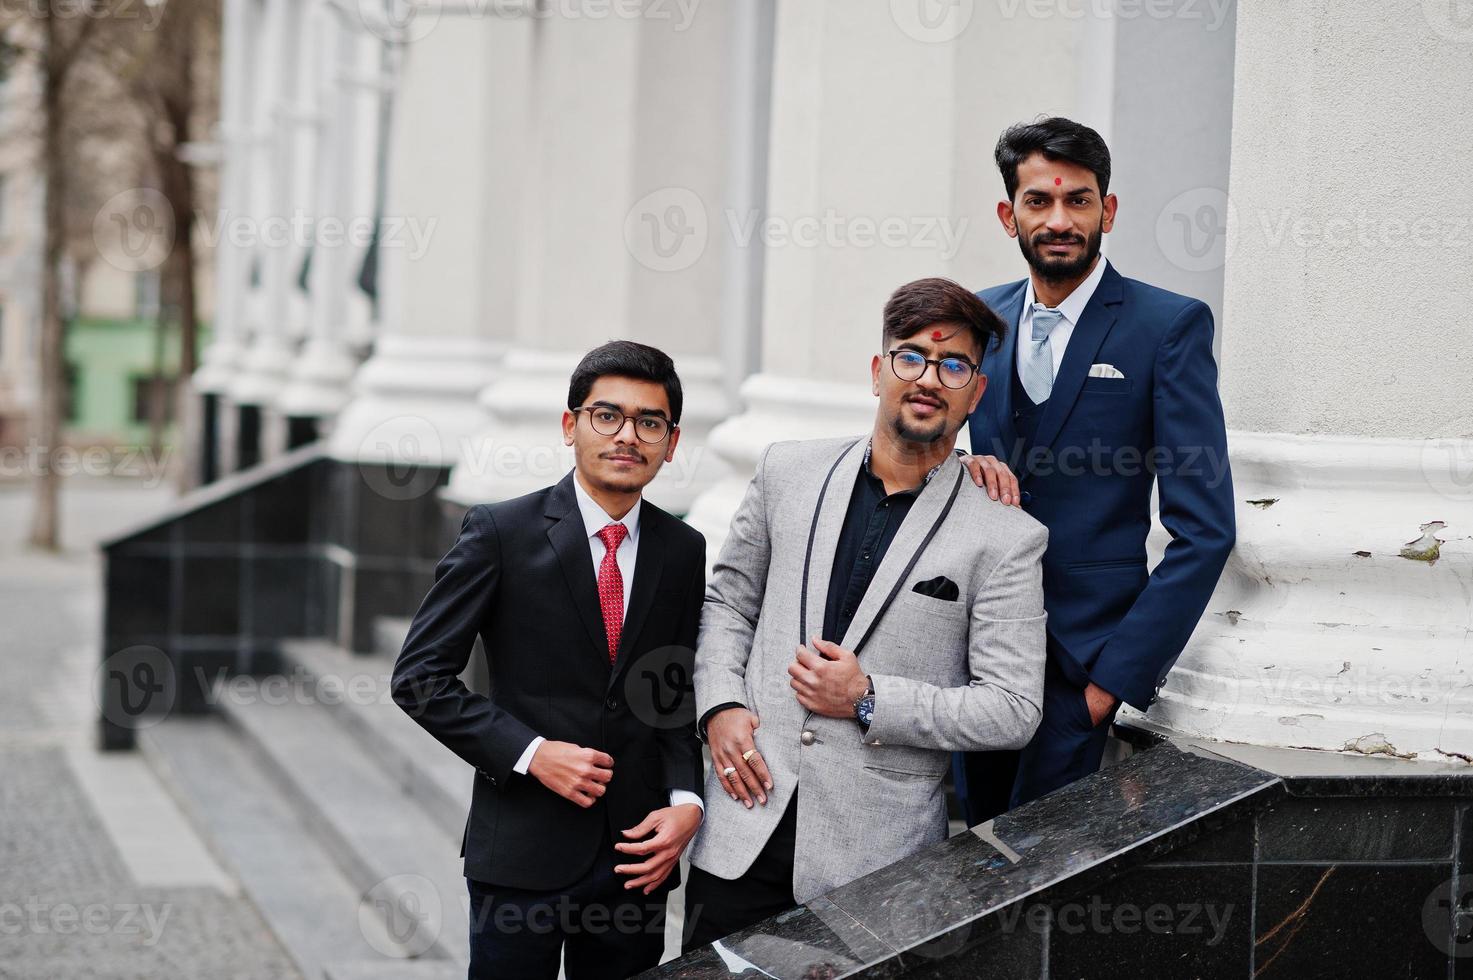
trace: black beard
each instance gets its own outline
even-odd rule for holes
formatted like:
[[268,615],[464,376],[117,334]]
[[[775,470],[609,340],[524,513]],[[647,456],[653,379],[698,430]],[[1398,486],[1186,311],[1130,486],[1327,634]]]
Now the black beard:
[[897,414],[892,421],[892,428],[899,438],[908,442],[923,444],[932,444],[944,438],[947,434],[948,422],[946,418],[937,419],[934,429],[921,429],[913,427],[907,423],[901,415]]
[[[1065,282],[1081,278],[1088,272],[1100,252],[1102,237],[1102,226],[1087,237],[1083,251],[1078,259],[1051,259],[1035,251],[1035,243],[1029,241],[1027,237],[1020,234],[1018,240],[1023,256],[1033,270],[1046,282]],[[1040,239],[1036,244],[1040,246],[1052,243],[1055,237],[1045,232],[1036,237]],[[1070,240],[1076,240],[1074,235]]]

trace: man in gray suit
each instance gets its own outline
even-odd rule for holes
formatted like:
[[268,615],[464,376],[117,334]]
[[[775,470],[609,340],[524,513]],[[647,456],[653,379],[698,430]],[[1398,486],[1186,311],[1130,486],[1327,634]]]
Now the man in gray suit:
[[693,678],[701,733],[710,745],[713,768],[706,781],[707,816],[693,846],[686,898],[686,948],[716,940],[946,838],[947,820],[942,784],[952,750],[1019,748],[1027,743],[1039,722],[1045,663],[1045,621],[1040,562],[1048,537],[1044,527],[1020,510],[992,499],[969,479],[954,450],[955,438],[986,389],[978,367],[989,342],[1000,340],[1006,327],[973,293],[946,279],[924,279],[899,288],[884,307],[882,349],[869,366],[879,409],[868,437],[771,444],[763,453],[707,587]]

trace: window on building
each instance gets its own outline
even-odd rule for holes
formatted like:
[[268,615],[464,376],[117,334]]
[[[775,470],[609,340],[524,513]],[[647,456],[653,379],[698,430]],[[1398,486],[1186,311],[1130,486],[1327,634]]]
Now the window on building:
[[152,392],[161,387],[165,398],[164,411],[165,422],[171,422],[173,418],[176,383],[174,378],[160,378],[149,375],[136,375],[132,377],[133,397],[132,421],[136,423],[146,423],[150,421]]
[[80,372],[79,366],[75,363],[69,361],[64,363],[63,370],[65,382],[63,397],[64,402],[63,411],[63,416],[69,424],[78,422],[80,401],[78,395]]
[[134,279],[135,317],[140,320],[151,321],[158,318],[160,310],[160,273],[156,268],[135,273]]

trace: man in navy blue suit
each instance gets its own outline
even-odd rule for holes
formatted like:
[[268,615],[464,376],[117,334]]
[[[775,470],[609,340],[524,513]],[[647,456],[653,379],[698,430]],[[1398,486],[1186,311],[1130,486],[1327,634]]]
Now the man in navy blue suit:
[[[1109,725],[1121,702],[1145,709],[1199,621],[1235,540],[1234,508],[1209,309],[1203,302],[1126,278],[1100,255],[1101,237],[1112,229],[1118,202],[1108,191],[1111,156],[1098,132],[1067,119],[1051,118],[1008,128],[994,151],[1008,197],[996,210],[1006,232],[1017,240],[1030,269],[1028,278],[978,293],[1010,328],[1003,342],[988,349],[981,369],[992,381],[969,421],[973,455],[967,461],[974,479],[1003,501],[1019,505],[1051,532],[1043,561],[1048,655],[1042,722],[1022,753],[972,753],[958,759],[958,790],[971,825],[1098,770]],[[1146,556],[1153,483],[1159,495],[1159,519],[1172,538],[1159,565],[1148,574]]]

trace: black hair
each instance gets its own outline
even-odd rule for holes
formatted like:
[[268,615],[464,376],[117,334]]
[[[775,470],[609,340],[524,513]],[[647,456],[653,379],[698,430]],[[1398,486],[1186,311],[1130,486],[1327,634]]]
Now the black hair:
[[996,144],[994,158],[1003,178],[1008,200],[1014,199],[1018,186],[1018,166],[1034,153],[1041,153],[1047,160],[1068,162],[1090,170],[1096,177],[1101,195],[1107,194],[1111,171],[1110,153],[1104,139],[1092,128],[1062,117],[1049,117],[1034,122],[1014,124],[1004,131]]
[[883,345],[887,350],[891,343],[903,341],[928,328],[944,324],[954,325],[967,330],[975,343],[978,354],[978,364],[987,351],[989,343],[1002,340],[1006,332],[1006,325],[982,300],[969,290],[953,281],[942,278],[927,278],[908,283],[898,288],[886,303],[883,316]]
[[585,354],[575,369],[570,380],[567,406],[571,410],[583,405],[596,381],[602,377],[615,376],[662,384],[666,391],[670,408],[670,423],[679,424],[683,402],[682,387],[672,359],[660,349],[633,341],[615,339]]

